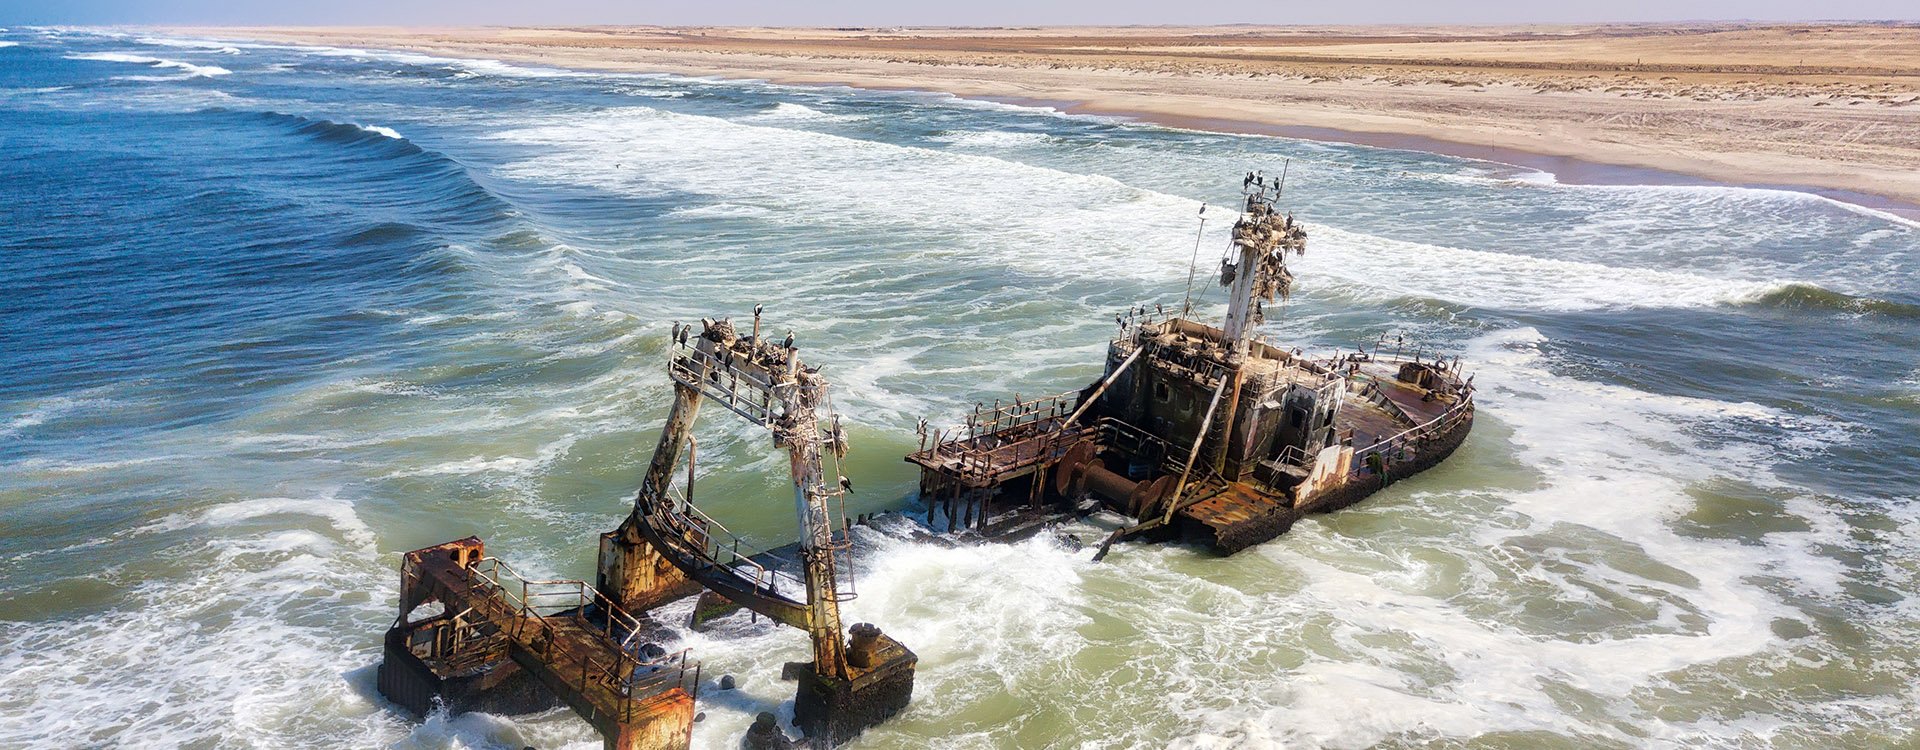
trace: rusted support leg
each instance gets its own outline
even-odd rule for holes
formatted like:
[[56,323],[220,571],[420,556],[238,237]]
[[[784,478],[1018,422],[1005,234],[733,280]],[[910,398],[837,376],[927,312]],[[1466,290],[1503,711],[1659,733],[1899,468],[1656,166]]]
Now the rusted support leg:
[[655,504],[671,502],[667,492],[681,447],[687,440],[703,399],[697,390],[675,383],[675,401],[661,434],[633,510],[618,529],[602,535],[596,583],[596,587],[622,609],[632,613],[642,613],[671,600],[697,593],[701,588],[650,545],[641,534],[639,515],[656,511]]
[[623,610],[633,613],[646,612],[665,603],[699,593],[702,588],[646,541],[638,527],[638,520],[631,514],[618,529],[602,534],[596,587]]
[[789,663],[782,677],[799,682],[795,702],[795,722],[816,746],[839,745],[895,714],[910,702],[917,660],[915,654],[870,624],[860,623],[850,628],[846,654],[848,673],[844,678],[821,676],[810,664]]
[[636,707],[623,720],[607,722],[608,726],[602,730],[604,750],[683,750],[689,746],[695,711],[695,702],[692,696],[681,690],[673,690]]
[[951,487],[944,476],[937,494],[941,508],[941,512],[944,519],[947,533],[952,533],[954,525],[954,512],[951,493]]

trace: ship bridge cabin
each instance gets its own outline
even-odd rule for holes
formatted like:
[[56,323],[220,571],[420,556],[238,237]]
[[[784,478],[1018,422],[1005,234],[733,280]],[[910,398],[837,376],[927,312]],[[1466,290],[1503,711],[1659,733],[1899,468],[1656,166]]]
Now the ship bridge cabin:
[[[1119,374],[1093,411],[1121,429],[1136,428],[1161,439],[1142,443],[1140,454],[1127,456],[1131,475],[1140,467],[1186,458],[1177,450],[1173,456],[1155,455],[1168,447],[1193,446],[1205,431],[1213,440],[1199,457],[1203,467],[1227,481],[1255,480],[1281,491],[1307,478],[1309,459],[1339,440],[1334,423],[1346,390],[1340,377],[1326,366],[1258,341],[1251,341],[1237,372],[1219,328],[1177,318],[1140,326],[1130,336],[1115,340],[1109,347],[1107,375]],[[1138,351],[1141,361],[1131,369],[1121,367]]]

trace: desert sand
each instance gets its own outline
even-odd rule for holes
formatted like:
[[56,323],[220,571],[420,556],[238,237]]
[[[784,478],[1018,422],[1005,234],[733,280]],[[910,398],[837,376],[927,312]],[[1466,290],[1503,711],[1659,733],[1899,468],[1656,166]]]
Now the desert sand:
[[794,83],[943,91],[962,96],[1045,102],[1076,112],[1128,115],[1168,125],[1353,140],[1486,157],[1530,154],[1680,173],[1723,183],[1811,188],[1850,198],[1879,196],[1909,211],[1920,202],[1920,24],[1736,24],[1462,27],[1175,27],[976,29],[816,29],[613,27],[571,28],[194,28],[169,31],[221,38],[413,51],[587,69],[715,75]]

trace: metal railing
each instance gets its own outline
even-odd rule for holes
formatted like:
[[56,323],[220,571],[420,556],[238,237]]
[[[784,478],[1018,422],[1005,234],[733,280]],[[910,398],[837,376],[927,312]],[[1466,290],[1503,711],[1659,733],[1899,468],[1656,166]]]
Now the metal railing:
[[[1091,428],[1068,424],[1068,419],[1074,412],[1075,391],[1028,401],[1017,400],[1010,404],[995,403],[993,408],[978,406],[965,422],[952,428],[954,437],[947,437],[947,431],[938,431],[929,436],[923,431],[923,448],[909,458],[955,476],[984,481],[1005,472],[1016,471],[1054,458],[1060,448],[1080,440]],[[1017,450],[1005,455],[1001,449],[1024,444],[1032,446],[1030,450]]]
[[[534,579],[526,577],[498,558],[486,557],[463,569],[473,589],[492,594],[508,607],[515,639],[544,647],[547,665],[557,677],[574,685],[584,696],[590,684],[597,683],[621,699],[621,719],[632,719],[638,704],[678,686],[697,699],[700,664],[695,661],[689,671],[688,649],[648,657],[632,642],[642,631],[641,622],[583,581]],[[553,661],[555,619],[567,619],[573,627],[604,637],[612,648],[569,652],[580,661],[577,674]],[[601,617],[589,617],[589,604]],[[526,633],[528,627],[539,629],[537,633]]]
[[1313,456],[1303,448],[1297,445],[1286,445],[1273,460],[1279,464],[1296,466],[1303,468],[1312,468]]
[[1471,412],[1473,404],[1472,392],[1468,391],[1462,394],[1459,400],[1434,418],[1376,442],[1372,445],[1355,450],[1353,467],[1349,473],[1358,474],[1365,468],[1365,458],[1371,455],[1403,450],[1411,443],[1451,429]]
[[[669,375],[676,382],[701,392],[737,414],[763,426],[771,426],[775,420],[772,382],[756,373],[736,367],[714,355],[688,344],[675,344],[676,350],[669,358]],[[742,380],[748,388],[742,389]]]
[[[798,604],[805,604],[805,583],[789,573],[768,567],[750,556],[757,553],[749,546],[747,552],[741,553],[743,539],[690,503],[673,503],[652,503],[657,512],[652,514],[659,523],[657,527],[669,532],[682,541],[699,557],[701,563],[711,568],[723,570],[760,592]],[[679,512],[673,508],[685,508]]]
[[987,409],[984,404],[977,404],[965,424],[969,436],[963,439],[973,447],[978,447],[982,439],[992,440],[1031,425],[1060,419],[1070,414],[1077,390],[1023,402],[1017,395],[1011,403],[1003,404],[996,399],[992,408]]

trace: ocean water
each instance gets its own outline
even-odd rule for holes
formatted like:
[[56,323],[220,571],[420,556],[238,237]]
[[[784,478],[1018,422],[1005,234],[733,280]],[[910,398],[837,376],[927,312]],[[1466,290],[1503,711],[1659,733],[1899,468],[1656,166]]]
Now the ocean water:
[[[1920,225],[1807,194],[1738,188],[1563,185],[1530,170],[1409,152],[1178,130],[935,95],[562,70],[361,50],[279,47],[82,30],[0,30],[0,747],[190,747],[594,748],[599,740],[572,714],[401,718],[372,689],[381,632],[394,617],[398,552],[471,534],[529,573],[591,578],[595,536],[623,516],[667,408],[663,348],[672,322],[766,309],[829,374],[853,435],[851,512],[914,509],[914,420],[953,421],[975,400],[1066,391],[1097,376],[1114,311],[1181,299],[1198,231],[1203,269],[1221,252],[1230,203],[1245,170],[1288,171],[1288,202],[1311,229],[1298,294],[1262,331],[1274,341],[1323,353],[1402,334],[1466,358],[1481,393],[1474,436],[1444,466],[1228,560],[1177,547],[1122,546],[1104,563],[1046,541],[948,548],[905,541],[904,520],[864,531],[849,619],[877,622],[921,655],[914,704],[853,748],[1896,747],[1920,744],[1920,471]],[[778,665],[806,655],[803,635],[739,618],[680,642],[740,690],[704,692],[696,747],[732,748],[756,711],[792,711]],[[703,506],[748,537],[774,547],[794,533],[779,458],[763,435],[710,413],[700,426]]]

